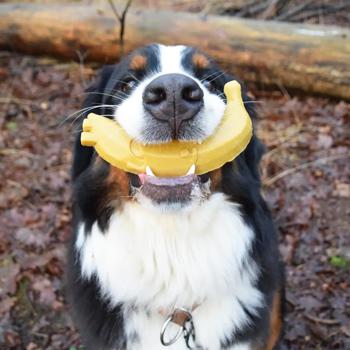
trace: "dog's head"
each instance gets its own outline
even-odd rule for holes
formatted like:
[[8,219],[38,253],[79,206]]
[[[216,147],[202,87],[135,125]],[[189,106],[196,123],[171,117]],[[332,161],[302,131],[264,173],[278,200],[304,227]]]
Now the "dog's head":
[[[117,65],[107,66],[102,70],[99,81],[89,89],[86,104],[87,110],[115,119],[128,134],[132,138],[143,144],[153,144],[166,143],[172,140],[201,142],[214,133],[220,122],[225,108],[225,97],[223,93],[223,87],[232,77],[223,72],[207,55],[193,48],[182,46],[166,46],[153,44],[139,49],[131,53]],[[205,199],[221,186],[221,169],[197,177],[191,170],[186,176],[175,178],[157,178],[150,173],[135,175],[126,173],[116,168],[109,169],[108,182],[118,184],[119,193],[128,198],[132,197],[145,204],[165,208],[183,208]],[[91,150],[83,149],[77,145],[82,159],[75,162],[74,177],[78,175],[89,165],[93,167],[97,164],[106,166],[103,161],[96,159]]]

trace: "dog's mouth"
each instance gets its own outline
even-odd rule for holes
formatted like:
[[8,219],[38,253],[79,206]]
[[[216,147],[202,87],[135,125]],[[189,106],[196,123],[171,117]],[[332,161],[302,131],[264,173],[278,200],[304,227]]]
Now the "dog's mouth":
[[209,180],[210,179],[209,174],[196,175],[193,167],[187,175],[178,177],[158,177],[153,175],[151,171],[138,175],[130,174],[132,187],[136,193],[141,194],[157,204],[173,204],[178,203],[183,204],[190,201],[195,198],[203,197],[207,191]]

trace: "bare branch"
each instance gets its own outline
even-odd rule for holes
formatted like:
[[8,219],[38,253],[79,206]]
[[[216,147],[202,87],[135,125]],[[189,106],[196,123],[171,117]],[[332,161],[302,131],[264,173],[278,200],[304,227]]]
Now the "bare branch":
[[291,168],[289,168],[271,177],[264,180],[263,181],[263,185],[266,187],[270,186],[277,181],[284,177],[313,166],[325,164],[330,161],[341,159],[349,158],[350,154],[339,154],[341,155],[336,155],[317,159],[312,161],[301,164]]
[[112,10],[119,21],[120,23],[121,21],[121,17],[113,1],[114,0],[108,0],[110,5],[112,9]]
[[114,0],[108,0],[113,12],[118,20],[120,25],[119,37],[119,41],[121,57],[124,53],[124,45],[125,23],[127,13],[131,5],[132,1],[133,0],[128,0],[121,15],[120,14],[113,1]]

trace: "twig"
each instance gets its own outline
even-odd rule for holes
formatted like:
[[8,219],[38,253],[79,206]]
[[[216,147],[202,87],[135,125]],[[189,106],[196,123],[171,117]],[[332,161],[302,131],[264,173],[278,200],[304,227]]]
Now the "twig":
[[291,0],[270,0],[268,6],[263,13],[259,15],[259,18],[264,20],[269,19],[275,18],[282,10],[288,3]]
[[275,17],[275,18],[273,19],[282,21],[284,20],[288,20],[295,15],[298,14],[303,11],[311,4],[312,4],[313,0],[308,0],[310,1],[305,1],[299,5],[294,7],[292,7],[292,9]]
[[29,106],[34,104],[35,103],[29,100],[22,99],[10,96],[8,97],[0,97],[0,104],[6,104],[13,103],[21,105],[27,105]]
[[87,86],[87,83],[85,78],[84,69],[84,60],[86,57],[87,52],[83,53],[85,54],[82,53],[78,50],[76,50],[77,55],[79,59],[79,68],[81,80],[84,88],[88,87]]
[[127,13],[130,6],[131,6],[132,0],[128,0],[121,15],[119,13],[113,1],[114,0],[108,0],[111,7],[120,24],[119,38],[120,52],[121,56],[125,55],[124,54],[124,42],[125,26],[125,22]]
[[6,97],[7,96],[3,97],[0,97],[0,105],[4,105],[0,108],[3,110],[7,110],[10,103],[14,103],[20,106],[28,115],[31,120],[33,117],[31,107],[35,105],[36,104],[32,101],[18,98],[12,96]]
[[321,5],[316,5],[313,0],[309,0],[302,3],[298,6],[291,8],[289,11],[282,13],[275,17],[276,20],[282,21],[287,20],[295,22],[303,21],[320,15],[320,12],[322,15],[335,13],[346,9],[350,7],[349,3],[344,4],[330,5],[323,4]]
[[341,327],[341,331],[348,337],[350,337],[350,330],[349,330],[344,326],[345,327]]
[[325,15],[326,15],[334,13],[345,10],[349,8],[350,8],[350,4],[346,4],[340,4],[336,6],[329,6],[321,5],[311,9],[307,12],[300,13],[300,15],[293,18],[293,21],[305,21],[309,19],[314,17],[319,16],[320,10],[324,16]]
[[315,316],[310,315],[308,314],[304,314],[304,317],[316,323],[319,323],[327,325],[339,325],[340,323],[340,321],[335,319],[322,319]]
[[241,5],[229,2],[226,0],[214,0],[216,1],[210,0],[212,1],[207,1],[205,5],[200,13],[203,15],[207,15],[211,13],[216,15],[233,14],[240,10],[241,6]]
[[277,8],[278,2],[281,0],[270,0],[268,4],[266,9],[257,17],[264,20],[266,20],[267,19],[275,16],[277,12]]
[[257,1],[253,1],[251,2],[250,2],[246,5],[240,10],[235,14],[240,17],[252,16],[264,10],[268,5],[268,3],[266,2]]
[[112,10],[119,21],[121,21],[121,17],[116,7],[113,2],[113,0],[108,0],[110,5],[112,9]]
[[264,157],[264,160],[271,158],[271,156],[278,152],[283,146],[290,145],[297,137],[300,132],[300,129],[297,130],[293,132],[289,135],[283,138],[284,137],[281,137],[278,144],[273,148],[265,153],[263,157]]
[[263,181],[263,185],[267,187],[272,185],[274,183],[282,178],[291,174],[307,168],[315,165],[324,163],[328,161],[334,161],[332,160],[342,159],[350,157],[350,153],[348,154],[344,154],[332,156],[321,158],[308,162],[299,165],[292,168],[287,169],[281,172],[276,175],[271,177],[264,180]]

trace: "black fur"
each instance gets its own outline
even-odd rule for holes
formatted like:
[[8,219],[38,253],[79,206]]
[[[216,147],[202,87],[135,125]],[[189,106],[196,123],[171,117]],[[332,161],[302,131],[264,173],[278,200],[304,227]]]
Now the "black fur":
[[[252,254],[261,272],[257,285],[265,297],[266,304],[254,315],[245,310],[252,323],[232,334],[221,346],[225,350],[238,341],[253,340],[263,348],[269,329],[269,313],[274,293],[279,289],[283,298],[283,269],[279,259],[277,237],[271,216],[266,204],[260,193],[261,187],[258,166],[264,148],[255,135],[247,148],[233,163],[228,163],[221,168],[222,178],[220,188],[234,202],[239,203],[245,220],[251,227],[255,235]],[[75,320],[87,349],[123,349],[127,346],[123,326],[123,315],[119,306],[111,308],[106,300],[101,297],[97,282],[93,279],[88,281],[80,279],[80,266],[73,246],[76,238],[74,235],[71,242],[67,272],[68,282],[68,295]],[[74,160],[72,173],[74,192],[74,231],[77,232],[77,223],[84,220],[88,232],[95,220],[103,230],[107,227],[112,209],[103,201],[109,190],[106,186],[106,179],[109,173],[109,165],[104,163],[98,168],[94,167],[94,153],[92,147],[81,147],[79,136],[75,144]],[[111,93],[114,89],[118,90],[126,77],[132,75],[141,80],[151,70],[157,70],[157,47],[153,45],[141,49],[142,54],[148,57],[148,68],[143,71],[130,71],[128,67],[130,56],[117,65],[104,67],[95,83],[87,91],[91,93],[85,102],[84,107],[98,106],[102,104],[118,104],[119,100],[99,94],[106,92]],[[222,73],[213,61],[206,69],[197,69],[192,66],[191,60],[194,50],[188,49],[183,59],[183,65],[192,72],[198,79],[213,78],[212,82],[217,93],[222,93],[225,83],[234,77]],[[111,114],[111,107],[98,107],[92,111],[101,114]],[[247,109],[254,120],[255,114],[251,104],[246,104]],[[250,100],[244,92],[243,97],[246,102]]]

